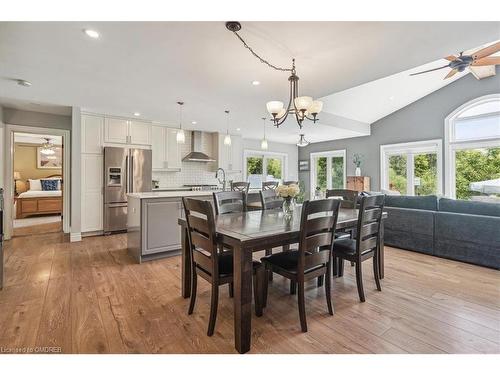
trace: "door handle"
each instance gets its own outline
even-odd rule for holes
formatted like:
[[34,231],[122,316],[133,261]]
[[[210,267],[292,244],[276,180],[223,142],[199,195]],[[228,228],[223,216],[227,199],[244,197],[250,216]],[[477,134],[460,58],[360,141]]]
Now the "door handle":
[[134,162],[133,164],[134,157],[132,156],[130,156],[130,165],[129,178],[130,182],[129,185],[130,189],[130,193],[133,193],[134,191],[133,181],[134,175],[133,177],[134,167]]
[[[126,156],[125,163],[126,163],[126,167],[125,169],[127,178],[125,182],[126,193],[129,193],[129,174],[130,170],[129,165],[129,156]],[[122,176],[123,178],[123,173]]]

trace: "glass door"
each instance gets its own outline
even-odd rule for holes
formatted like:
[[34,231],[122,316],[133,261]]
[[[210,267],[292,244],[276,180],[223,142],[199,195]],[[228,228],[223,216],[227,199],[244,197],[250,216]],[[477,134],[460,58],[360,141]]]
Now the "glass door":
[[324,197],[327,189],[341,189],[345,188],[346,177],[345,154],[345,150],[340,150],[338,151],[324,152],[311,154],[311,186],[310,188],[311,198]]

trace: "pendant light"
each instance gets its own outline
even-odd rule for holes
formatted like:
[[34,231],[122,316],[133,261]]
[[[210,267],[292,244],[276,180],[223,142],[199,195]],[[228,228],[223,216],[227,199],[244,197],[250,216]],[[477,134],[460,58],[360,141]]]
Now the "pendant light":
[[263,135],[264,135],[262,140],[261,143],[261,149],[263,150],[267,150],[268,148],[268,142],[266,138],[265,127],[265,122],[266,118],[264,117],[262,118],[264,126],[263,129],[264,131]]
[[310,142],[308,142],[305,138],[304,134],[300,134],[300,138],[297,144],[296,145],[300,147],[304,147],[310,144]]
[[40,151],[43,155],[54,155],[55,153],[55,151],[50,139],[51,138],[45,138],[44,137],[45,141],[42,145],[42,147]]
[[180,121],[179,129],[177,132],[176,136],[176,140],[178,144],[184,144],[185,142],[185,134],[183,129],[182,128],[182,107],[184,104],[185,103],[180,101],[176,103],[179,105],[179,115]]
[[224,138],[224,145],[229,146],[231,146],[231,138],[229,132],[229,110],[225,110],[225,112],[227,115],[227,124],[226,128],[227,128],[225,137]]

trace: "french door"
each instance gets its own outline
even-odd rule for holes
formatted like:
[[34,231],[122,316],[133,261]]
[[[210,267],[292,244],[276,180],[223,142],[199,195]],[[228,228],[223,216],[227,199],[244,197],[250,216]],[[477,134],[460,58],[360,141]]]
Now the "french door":
[[311,183],[310,190],[311,198],[314,198],[316,191],[319,190],[323,194],[328,189],[341,189],[345,188],[346,180],[346,165],[345,161],[346,157],[346,150],[338,150],[334,151],[311,153],[310,157],[311,171]]

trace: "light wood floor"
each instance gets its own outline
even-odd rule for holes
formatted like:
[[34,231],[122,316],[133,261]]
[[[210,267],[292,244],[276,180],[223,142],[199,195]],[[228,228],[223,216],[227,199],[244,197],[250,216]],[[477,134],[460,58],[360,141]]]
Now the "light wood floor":
[[[219,312],[214,337],[206,337],[209,308],[209,286],[203,281],[199,281],[199,295],[194,315],[186,314],[188,302],[180,297],[180,257],[174,257],[137,265],[126,255],[126,235],[88,238],[78,243],[64,242],[61,233],[15,238],[6,243],[6,273],[4,290],[0,292],[0,348],[60,346],[63,353],[129,353],[235,353],[233,343],[232,300],[228,298],[227,288],[222,288]],[[377,292],[372,277],[370,260],[364,264],[366,303],[359,303],[352,268],[347,264],[344,278],[335,280],[333,286],[334,316],[328,316],[323,291],[310,284],[307,291],[308,334],[300,331],[296,297],[288,295],[288,284],[277,275],[271,285],[268,306],[261,318],[253,318],[252,353],[500,353],[500,277],[497,271],[386,247],[386,276],[382,283],[383,292]]]
[[62,220],[61,220],[57,222],[46,223],[42,224],[37,224],[23,227],[15,228],[13,230],[13,237],[37,235],[49,233],[55,233],[62,232]]

